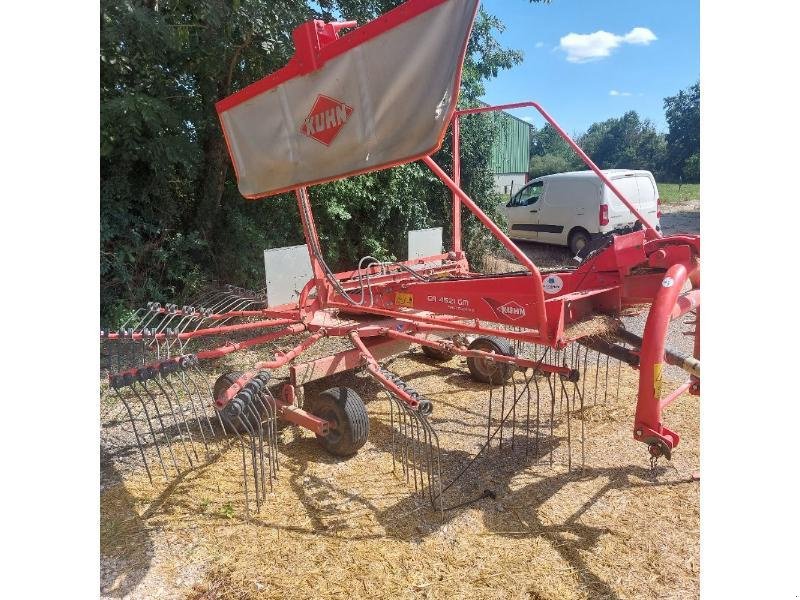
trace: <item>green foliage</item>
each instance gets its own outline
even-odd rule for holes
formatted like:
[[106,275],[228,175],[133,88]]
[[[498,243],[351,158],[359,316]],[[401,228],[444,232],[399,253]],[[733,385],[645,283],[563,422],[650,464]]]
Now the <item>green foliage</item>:
[[[244,201],[238,193],[213,103],[284,65],[293,54],[291,30],[311,17],[332,20],[345,16],[363,23],[400,4],[401,0],[240,1],[196,0],[101,0],[100,62],[101,66],[101,316],[112,324],[124,318],[126,308],[149,301],[182,300],[211,279],[259,288],[263,285],[263,250],[303,241],[294,198],[290,193],[259,202]],[[449,193],[424,165],[414,164],[312,188],[311,196],[327,258],[335,269],[354,267],[359,257],[370,254],[380,258],[405,258],[405,230],[443,224],[449,236]],[[483,81],[521,61],[521,53],[501,47],[495,38],[503,23],[481,9],[474,27],[463,71],[461,105],[473,106],[484,92]],[[465,119],[462,129],[462,184],[476,202],[493,214],[496,206],[488,164],[494,131],[490,119],[478,116]],[[480,252],[489,242],[469,216],[463,225],[467,251]],[[446,169],[451,163],[449,140],[435,158]]]
[[689,181],[698,182],[700,177],[699,166],[700,142],[700,87],[699,82],[684,90],[679,91],[676,95],[664,99],[665,116],[669,129],[666,137],[669,169],[667,174],[674,179],[681,177]]
[[541,156],[536,155],[531,158],[529,172],[530,178],[535,178],[551,174],[569,171],[575,169],[574,161],[571,162],[561,155],[557,154],[546,154]]
[[683,181],[692,182],[700,182],[700,157],[698,153],[695,153],[688,158],[684,163],[683,169],[682,171]]
[[[699,84],[665,100],[666,116],[671,131],[666,135],[658,133],[650,121],[642,118],[634,111],[626,112],[622,117],[609,119],[592,124],[586,132],[573,137],[594,162],[603,169],[622,168],[650,170],[658,178],[698,182],[700,177],[699,132]],[[587,168],[549,124],[531,134],[531,158],[529,176],[534,177],[565,171]]]
[[700,199],[700,184],[687,183],[659,183],[657,184],[659,196],[664,204],[675,204]]
[[602,122],[594,123],[580,139],[579,143],[586,153],[600,166],[607,169],[614,168],[643,169],[653,171],[658,178],[666,151],[666,144],[663,137],[658,134],[650,120],[642,120],[635,111],[629,111],[619,118],[612,118]]

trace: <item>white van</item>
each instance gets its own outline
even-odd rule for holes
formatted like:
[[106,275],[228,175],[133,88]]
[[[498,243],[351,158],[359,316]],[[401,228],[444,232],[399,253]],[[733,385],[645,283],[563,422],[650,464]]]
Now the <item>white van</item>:
[[[514,240],[531,241],[568,246],[572,255],[577,254],[593,237],[636,224],[637,218],[601,180],[594,172],[586,170],[548,175],[533,180],[516,192],[502,209],[508,225],[509,237]],[[654,176],[649,171],[639,170],[611,169],[602,171],[612,181],[614,185],[659,232],[660,200]]]

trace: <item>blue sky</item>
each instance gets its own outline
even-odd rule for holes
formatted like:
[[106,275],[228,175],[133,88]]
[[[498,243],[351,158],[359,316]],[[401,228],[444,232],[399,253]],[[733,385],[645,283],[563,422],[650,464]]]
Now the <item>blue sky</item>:
[[[666,131],[663,108],[663,98],[695,83],[699,78],[699,0],[554,0],[549,4],[531,4],[526,0],[482,0],[484,10],[502,19],[507,29],[498,37],[503,45],[524,52],[524,62],[487,83],[485,101],[491,104],[536,100],[571,134],[585,131],[591,123],[622,115],[626,110],[635,110],[642,116],[651,120],[659,131]],[[512,112],[539,127],[544,123],[532,109]]]

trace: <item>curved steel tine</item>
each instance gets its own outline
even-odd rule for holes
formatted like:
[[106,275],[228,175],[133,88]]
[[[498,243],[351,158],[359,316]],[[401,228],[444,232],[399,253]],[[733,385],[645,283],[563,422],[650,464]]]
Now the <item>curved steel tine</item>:
[[531,402],[530,379],[526,369],[523,373],[523,377],[525,378],[525,387],[527,396],[526,409],[526,431],[525,454],[526,460],[529,453],[530,431],[530,416]]
[[394,474],[395,470],[395,466],[396,462],[395,457],[395,433],[394,410],[394,404],[393,399],[387,391],[387,395],[390,411],[390,420],[391,440],[392,470]]
[[[232,427],[236,435],[240,442],[242,450],[242,466],[243,480],[245,499],[245,514],[248,521],[250,517],[249,508],[249,500],[247,467],[246,448],[244,438],[236,427]],[[237,417],[242,428],[246,429],[241,417]]]
[[583,399],[585,392],[585,385],[587,369],[588,357],[588,353],[589,349],[588,346],[584,346],[584,351],[583,368],[580,372],[581,376],[581,395]]
[[605,405],[607,400],[608,390],[608,380],[609,364],[610,356],[606,354],[605,368],[604,389],[604,393],[603,404]]
[[552,381],[555,376],[548,375],[548,390],[550,394],[550,444],[549,442],[550,450],[549,454],[550,456],[550,467],[552,467],[554,462],[554,449],[555,445],[554,442],[554,425],[555,403],[555,388],[554,390],[555,383]]
[[[204,373],[200,369],[196,363],[192,368],[196,376],[190,379],[194,386],[200,399],[209,398],[213,405],[213,392]],[[207,409],[203,411],[205,415],[210,429],[217,445],[218,451],[220,450],[220,437],[214,429],[211,418]],[[227,435],[222,419],[218,411],[212,408],[222,431],[222,437],[223,441],[226,439]],[[199,379],[203,386],[204,390],[201,390],[197,380]]]
[[[505,421],[504,417],[505,413],[506,389],[507,388],[505,379],[503,376],[502,381],[502,391],[501,398],[500,417],[501,421],[500,423],[499,448],[502,449],[503,445],[503,436]],[[497,366],[495,371],[497,373]]]
[[[253,429],[252,425],[247,418],[247,416],[243,411],[238,417],[240,422],[247,432],[250,445],[250,453],[251,463],[253,470],[255,495],[257,511],[260,511],[260,499],[258,491],[258,473],[256,465],[256,450]],[[245,482],[247,479],[247,469],[245,466],[244,472]]]
[[426,416],[421,414],[420,418],[420,422],[425,435],[425,446],[427,450],[426,457],[426,468],[428,480],[428,494],[433,508],[435,509],[435,499],[434,495],[435,487],[435,476],[433,472],[433,448],[432,444],[433,440],[433,433],[432,428]]
[[566,391],[564,384],[564,380],[559,376],[562,402],[563,405],[563,399],[566,393],[567,400],[566,405],[567,405],[566,412],[567,438],[567,458],[568,472],[571,472],[571,437],[570,402],[569,395]]
[[183,387],[190,404],[197,428],[200,432],[201,439],[206,453],[206,461],[210,460],[210,451],[208,441],[207,441],[200,414],[206,412],[202,410],[202,404],[201,407],[201,413],[198,413],[194,400],[194,396],[188,384],[187,380],[191,379],[190,374],[184,371],[179,374],[179,379]]
[[596,405],[597,399],[597,390],[599,378],[600,362],[600,353],[595,350],[596,356],[595,379],[593,395],[593,403],[592,401],[593,406]]
[[[182,372],[186,377],[186,383],[187,387],[191,385],[189,392],[190,397],[197,396],[197,400],[200,404],[200,409],[198,422],[205,418],[209,431],[209,437],[213,440],[217,450],[218,455],[221,450],[217,432],[214,430],[214,426],[208,413],[208,406],[204,400],[203,392],[197,382],[197,378],[195,376],[195,372],[205,383],[205,378],[196,364]],[[211,398],[211,391],[206,384],[208,394],[207,398]],[[194,401],[192,401],[192,407],[194,407]]]
[[255,397],[263,412],[268,455],[268,477],[271,492],[273,489],[272,477],[277,475],[277,431],[275,426],[274,411],[274,403],[267,398],[268,391],[265,386]]
[[406,412],[405,406],[401,401],[397,400],[397,404],[402,416],[402,419],[400,425],[400,434],[399,438],[402,446],[401,451],[401,455],[403,470],[407,483],[409,482],[408,463],[408,441],[407,428],[408,418]]
[[493,387],[490,382],[489,387],[488,412],[487,423],[487,441],[485,446],[486,452],[485,456],[488,457],[491,440],[492,411],[493,397]]
[[267,434],[267,438],[269,453],[270,485],[270,492],[273,488],[272,478],[277,476],[278,461],[277,440],[277,431],[275,419],[276,418],[274,398],[268,398],[263,389],[256,397],[262,408],[266,416]]
[[151,473],[144,451],[132,411],[127,401],[119,391],[118,389],[114,389],[115,395],[123,404],[129,416],[138,448],[150,483],[153,484],[153,481]]
[[178,437],[180,440],[185,453],[189,462],[190,467],[194,466],[189,452],[186,447],[186,441],[183,437],[183,435],[169,392],[162,386],[161,381],[165,382],[175,394],[175,402],[178,406],[178,412],[180,413],[187,436],[189,439],[189,444],[193,451],[197,460],[199,461],[194,446],[191,434],[189,428],[182,410],[180,399],[175,390],[171,385],[167,378],[157,377],[153,380],[164,396],[167,402],[178,432]]
[[256,484],[256,494],[258,495],[260,487],[261,499],[266,498],[266,483],[264,463],[264,436],[263,423],[256,408],[250,400],[245,404],[245,408],[249,413],[253,423],[254,431],[258,433],[255,441],[256,447],[256,454],[253,466],[254,470],[254,477]]
[[515,448],[516,415],[517,396],[516,373],[516,369],[512,374],[511,383],[512,381],[512,397],[516,399],[512,405],[512,422],[511,420],[512,428],[511,447],[512,453]]
[[[621,376],[621,371],[622,361],[617,359],[618,366],[617,371],[616,391],[615,400],[615,404],[619,399],[620,384]],[[627,348],[627,344],[623,344],[623,348]]]
[[411,462],[414,480],[415,491],[418,491],[417,476],[418,467],[417,462],[417,442],[415,434],[415,429],[417,418],[416,411],[408,410],[410,423],[411,441],[410,439],[412,460]]
[[[236,304],[232,305],[226,312],[245,310],[255,303],[249,299],[245,299]],[[223,319],[218,322],[216,326],[221,326],[225,324],[235,317],[231,316]]]
[[534,451],[537,465],[540,461],[540,431],[541,427],[540,412],[540,394],[539,383],[535,373],[532,375],[536,391],[536,426],[534,446]]
[[[143,384],[141,385],[148,397],[153,403],[158,421],[161,426],[161,431],[167,443],[168,450],[174,466],[175,470],[180,473],[172,448],[171,439],[167,431],[158,407],[156,400],[148,389]],[[142,404],[149,421],[147,422],[152,423],[146,408],[144,400],[139,394],[136,389],[135,384],[131,384],[131,391],[135,394]],[[158,441],[151,426],[151,433],[153,433],[154,440],[160,459],[162,454],[158,448]],[[165,477],[169,479],[165,468],[164,467]],[[163,466],[163,458],[162,465]]]
[[[140,307],[135,310],[133,314],[132,314],[120,325],[119,329],[124,329],[129,323],[135,319],[139,318],[142,311],[146,311],[148,307]],[[135,325],[133,328],[136,329]]]

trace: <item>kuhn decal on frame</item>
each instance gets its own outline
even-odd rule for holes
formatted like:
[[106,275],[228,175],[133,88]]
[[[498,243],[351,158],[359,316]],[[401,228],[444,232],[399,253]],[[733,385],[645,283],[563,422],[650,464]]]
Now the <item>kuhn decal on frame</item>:
[[353,108],[343,102],[321,94],[317,98],[308,115],[300,126],[300,131],[305,135],[327,146],[331,144],[353,112]]
[[513,300],[500,305],[498,301],[490,298],[484,298],[484,301],[490,306],[497,316],[514,321],[524,318],[526,315],[525,307]]

